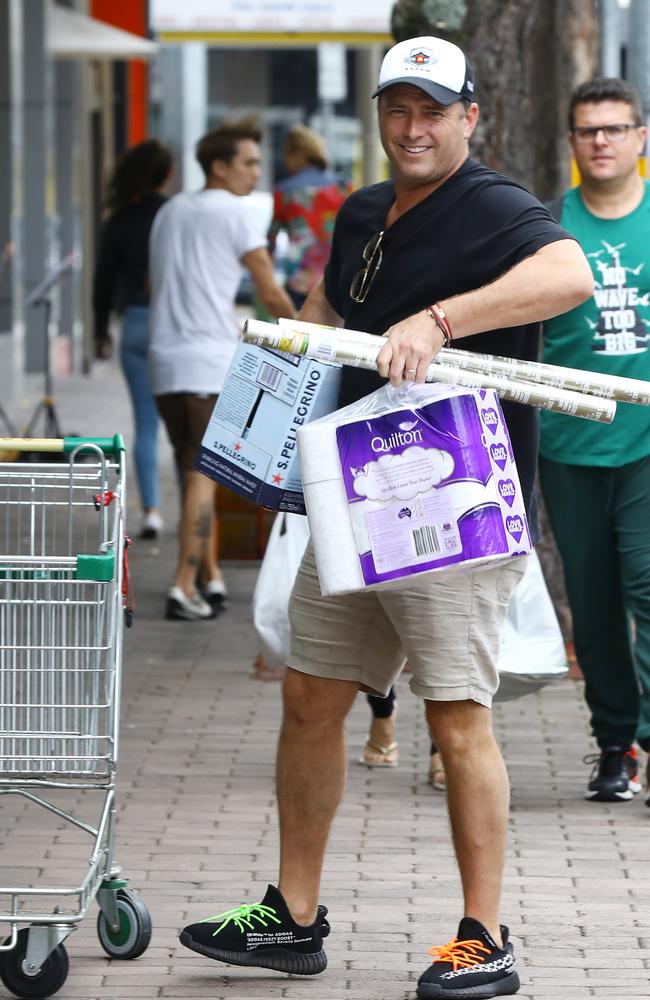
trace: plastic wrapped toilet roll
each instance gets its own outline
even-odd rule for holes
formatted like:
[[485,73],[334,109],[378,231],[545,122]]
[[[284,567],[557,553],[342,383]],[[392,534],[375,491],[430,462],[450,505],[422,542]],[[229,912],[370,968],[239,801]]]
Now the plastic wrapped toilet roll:
[[384,586],[395,587],[411,583],[414,574],[471,566],[529,552],[531,544],[523,498],[507,430],[497,395],[493,390],[475,390],[437,384],[409,384],[397,390],[386,387],[345,408],[303,427],[298,433],[298,446],[304,495],[322,593],[328,595]]

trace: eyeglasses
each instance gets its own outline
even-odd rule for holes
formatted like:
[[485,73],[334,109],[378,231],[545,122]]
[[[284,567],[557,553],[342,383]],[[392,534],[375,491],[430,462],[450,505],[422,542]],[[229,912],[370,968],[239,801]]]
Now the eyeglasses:
[[592,143],[596,138],[599,132],[602,132],[606,139],[611,142],[622,142],[626,137],[630,129],[636,130],[641,127],[637,124],[614,124],[595,127],[573,127],[572,132],[577,143],[582,144]]
[[355,275],[351,283],[349,291],[350,296],[356,303],[364,303],[373,280],[382,263],[383,256],[381,246],[385,231],[380,231],[371,237],[365,245],[362,252],[363,259],[366,263]]

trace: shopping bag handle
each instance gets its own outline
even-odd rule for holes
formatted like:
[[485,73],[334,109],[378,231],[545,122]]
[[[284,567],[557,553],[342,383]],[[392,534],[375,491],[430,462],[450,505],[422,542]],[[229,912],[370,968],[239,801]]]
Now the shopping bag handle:
[[112,437],[76,437],[54,438],[22,438],[0,437],[0,450],[6,450],[24,452],[61,453],[69,454],[77,448],[83,449],[85,445],[94,446],[100,448],[104,454],[117,454],[126,450],[122,434],[117,434]]

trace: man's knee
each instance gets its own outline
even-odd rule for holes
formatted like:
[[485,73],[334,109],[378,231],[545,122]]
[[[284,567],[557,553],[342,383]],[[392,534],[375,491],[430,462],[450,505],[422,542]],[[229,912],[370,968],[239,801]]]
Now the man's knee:
[[358,691],[358,685],[354,682],[315,677],[288,667],[283,684],[283,698],[284,720],[298,725],[326,725],[344,721],[353,703]]
[[443,755],[457,753],[467,752],[469,746],[475,746],[484,739],[493,740],[491,710],[474,701],[440,702],[426,700],[425,707],[427,721],[434,741]]

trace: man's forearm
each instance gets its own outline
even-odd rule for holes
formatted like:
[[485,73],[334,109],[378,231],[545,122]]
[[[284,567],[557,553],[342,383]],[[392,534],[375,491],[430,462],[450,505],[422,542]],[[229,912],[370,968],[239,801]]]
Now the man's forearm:
[[294,305],[284,289],[277,285],[273,285],[269,289],[265,289],[264,294],[259,294],[265,308],[271,315],[277,318],[295,318],[296,312]]
[[441,300],[455,339],[473,335],[490,330],[524,325],[544,320],[568,311],[585,301],[593,292],[593,279],[590,267],[578,244],[571,240],[562,240],[547,246],[518,264],[491,284],[452,298]]
[[271,258],[265,247],[259,247],[242,257],[242,264],[249,269],[258,296],[266,310],[273,316],[277,318],[285,317],[294,319],[296,311],[291,300],[286,292],[275,280]]
[[324,325],[335,326],[342,326],[343,320],[334,310],[329,303],[325,295],[323,279],[313,288],[299,312],[298,317],[301,321],[317,323]]
[[[536,323],[567,311],[582,303],[593,293],[593,278],[589,264],[577,242],[566,239],[547,245],[490,284],[448,299],[440,300],[455,340],[492,330]],[[398,386],[404,376],[420,382],[425,381],[428,365],[437,354],[444,342],[442,331],[426,311],[422,310],[386,330],[387,342],[382,348],[377,359],[378,371]]]

